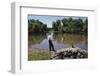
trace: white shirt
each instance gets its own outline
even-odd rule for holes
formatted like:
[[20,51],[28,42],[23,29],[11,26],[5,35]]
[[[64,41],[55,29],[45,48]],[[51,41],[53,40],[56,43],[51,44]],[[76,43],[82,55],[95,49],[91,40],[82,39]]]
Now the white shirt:
[[51,34],[47,36],[48,40],[53,40],[53,34]]

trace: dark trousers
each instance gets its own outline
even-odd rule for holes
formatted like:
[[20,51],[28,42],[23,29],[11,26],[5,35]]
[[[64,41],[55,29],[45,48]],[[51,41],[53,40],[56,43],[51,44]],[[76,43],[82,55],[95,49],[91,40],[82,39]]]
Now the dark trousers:
[[55,51],[54,46],[51,39],[50,41],[49,39],[49,50],[51,51]]

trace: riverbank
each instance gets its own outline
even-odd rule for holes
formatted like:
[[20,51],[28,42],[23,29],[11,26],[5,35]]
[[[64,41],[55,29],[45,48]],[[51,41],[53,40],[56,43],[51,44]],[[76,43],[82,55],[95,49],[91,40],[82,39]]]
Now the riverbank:
[[28,55],[28,59],[29,61],[36,60],[44,60],[57,59],[84,59],[88,58],[88,51],[82,49],[77,47],[73,48],[63,48],[56,51],[56,53],[52,51],[50,52],[49,50],[45,49],[39,49],[29,48]]
[[77,47],[73,48],[64,48],[57,50],[56,54],[52,56],[52,59],[84,59],[88,58],[88,51],[82,49]]
[[29,48],[28,53],[28,59],[29,61],[36,60],[49,60],[50,58],[50,54],[49,50],[43,49],[39,49]]

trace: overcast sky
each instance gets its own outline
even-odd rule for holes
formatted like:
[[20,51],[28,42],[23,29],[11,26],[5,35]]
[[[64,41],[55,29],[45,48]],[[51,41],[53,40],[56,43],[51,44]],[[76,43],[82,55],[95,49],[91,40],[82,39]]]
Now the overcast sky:
[[38,20],[44,23],[45,24],[47,24],[47,27],[52,27],[52,22],[58,20],[59,19],[60,20],[64,18],[69,18],[70,17],[74,19],[79,19],[80,18],[84,20],[88,17],[73,16],[53,16],[41,15],[28,15],[28,19],[33,19]]

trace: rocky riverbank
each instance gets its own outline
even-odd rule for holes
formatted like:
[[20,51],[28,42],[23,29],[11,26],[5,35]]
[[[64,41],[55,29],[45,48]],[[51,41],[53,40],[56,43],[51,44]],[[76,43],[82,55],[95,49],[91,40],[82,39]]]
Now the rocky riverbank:
[[55,52],[51,52],[51,59],[79,59],[88,58],[88,51],[82,49],[77,47],[73,48],[63,48],[56,51],[56,54]]
[[57,50],[55,51],[57,52],[52,51],[50,52],[49,50],[43,49],[37,49],[29,48],[28,51],[29,49],[28,54],[28,59],[29,61],[34,60],[51,60],[55,59],[53,60],[60,59],[83,59],[88,58],[88,51],[82,49],[77,47],[73,48],[64,48]]

